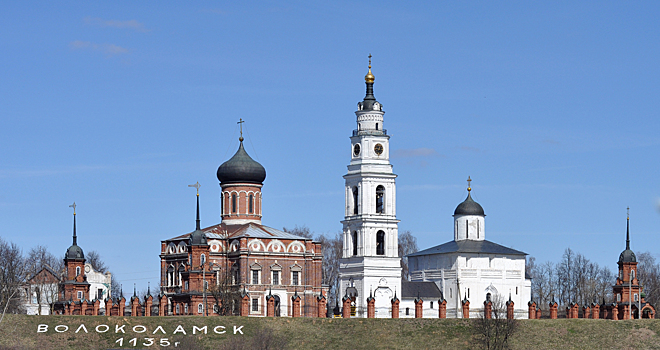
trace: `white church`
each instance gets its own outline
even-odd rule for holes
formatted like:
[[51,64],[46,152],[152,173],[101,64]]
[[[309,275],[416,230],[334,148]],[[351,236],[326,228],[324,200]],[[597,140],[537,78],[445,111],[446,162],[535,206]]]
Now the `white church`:
[[339,272],[340,283],[339,298],[350,297],[354,300],[351,314],[355,317],[367,317],[367,298],[373,296],[375,300],[375,317],[392,318],[392,298],[400,299],[399,317],[414,317],[414,298],[424,299],[423,317],[438,317],[438,301],[446,300],[446,313],[449,318],[462,317],[462,301],[470,300],[470,317],[478,317],[487,296],[494,300],[502,299],[514,301],[516,318],[527,318],[527,303],[531,297],[531,279],[525,275],[525,253],[485,240],[485,215],[482,207],[471,199],[469,185],[467,199],[458,206],[454,214],[454,240],[408,256],[411,281],[402,280],[400,260],[398,256],[398,221],[396,215],[396,178],[389,160],[389,137],[384,126],[384,113],[382,105],[375,98],[373,92],[374,77],[369,61],[369,71],[365,77],[366,93],[364,100],[358,103],[357,126],[351,137],[351,159],[345,179],[345,217],[343,221],[343,251]]

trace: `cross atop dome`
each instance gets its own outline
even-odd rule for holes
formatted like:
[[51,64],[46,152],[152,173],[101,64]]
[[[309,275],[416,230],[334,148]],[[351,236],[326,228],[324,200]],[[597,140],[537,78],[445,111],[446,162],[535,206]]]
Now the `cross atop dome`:
[[368,72],[366,76],[365,77],[365,82],[373,84],[375,80],[375,76],[372,74],[371,69],[371,60],[372,56],[370,53],[368,57],[369,59]]

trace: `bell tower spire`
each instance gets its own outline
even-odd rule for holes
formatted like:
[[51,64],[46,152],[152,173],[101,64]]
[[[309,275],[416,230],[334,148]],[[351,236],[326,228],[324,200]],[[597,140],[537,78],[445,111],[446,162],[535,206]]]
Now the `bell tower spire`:
[[627,211],[627,224],[626,241],[626,250],[630,250],[630,246],[629,229],[629,210],[630,208],[628,206]]
[[72,245],[77,245],[76,225],[76,204],[74,201],[73,205],[68,206],[73,208],[73,241]]

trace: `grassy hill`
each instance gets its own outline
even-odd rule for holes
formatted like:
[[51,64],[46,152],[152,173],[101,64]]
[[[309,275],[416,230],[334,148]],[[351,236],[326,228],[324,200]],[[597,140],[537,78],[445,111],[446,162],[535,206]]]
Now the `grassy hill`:
[[[317,319],[217,317],[120,317],[88,316],[41,316],[7,315],[0,325],[0,350],[15,349],[214,349],[226,348],[230,349],[249,348],[253,337],[268,338],[262,330],[271,328],[273,340],[286,342],[286,349],[448,349],[477,349],[481,347],[470,320],[413,319]],[[660,320],[611,321],[607,320],[522,320],[510,343],[511,349],[660,349]]]

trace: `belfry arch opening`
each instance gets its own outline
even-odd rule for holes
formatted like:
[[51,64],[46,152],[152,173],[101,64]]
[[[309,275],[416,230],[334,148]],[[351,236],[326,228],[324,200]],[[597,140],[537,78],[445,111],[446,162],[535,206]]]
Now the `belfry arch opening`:
[[384,198],[385,190],[384,186],[380,185],[376,187],[376,213],[380,214],[384,213]]
[[358,254],[358,250],[357,233],[356,231],[353,231],[352,236],[352,244],[353,256],[355,256]]
[[381,230],[377,232],[376,237],[376,254],[379,255],[384,255],[385,253],[385,232]]
[[352,189],[353,203],[353,215],[357,215],[358,213],[358,198],[358,189],[355,185]]

